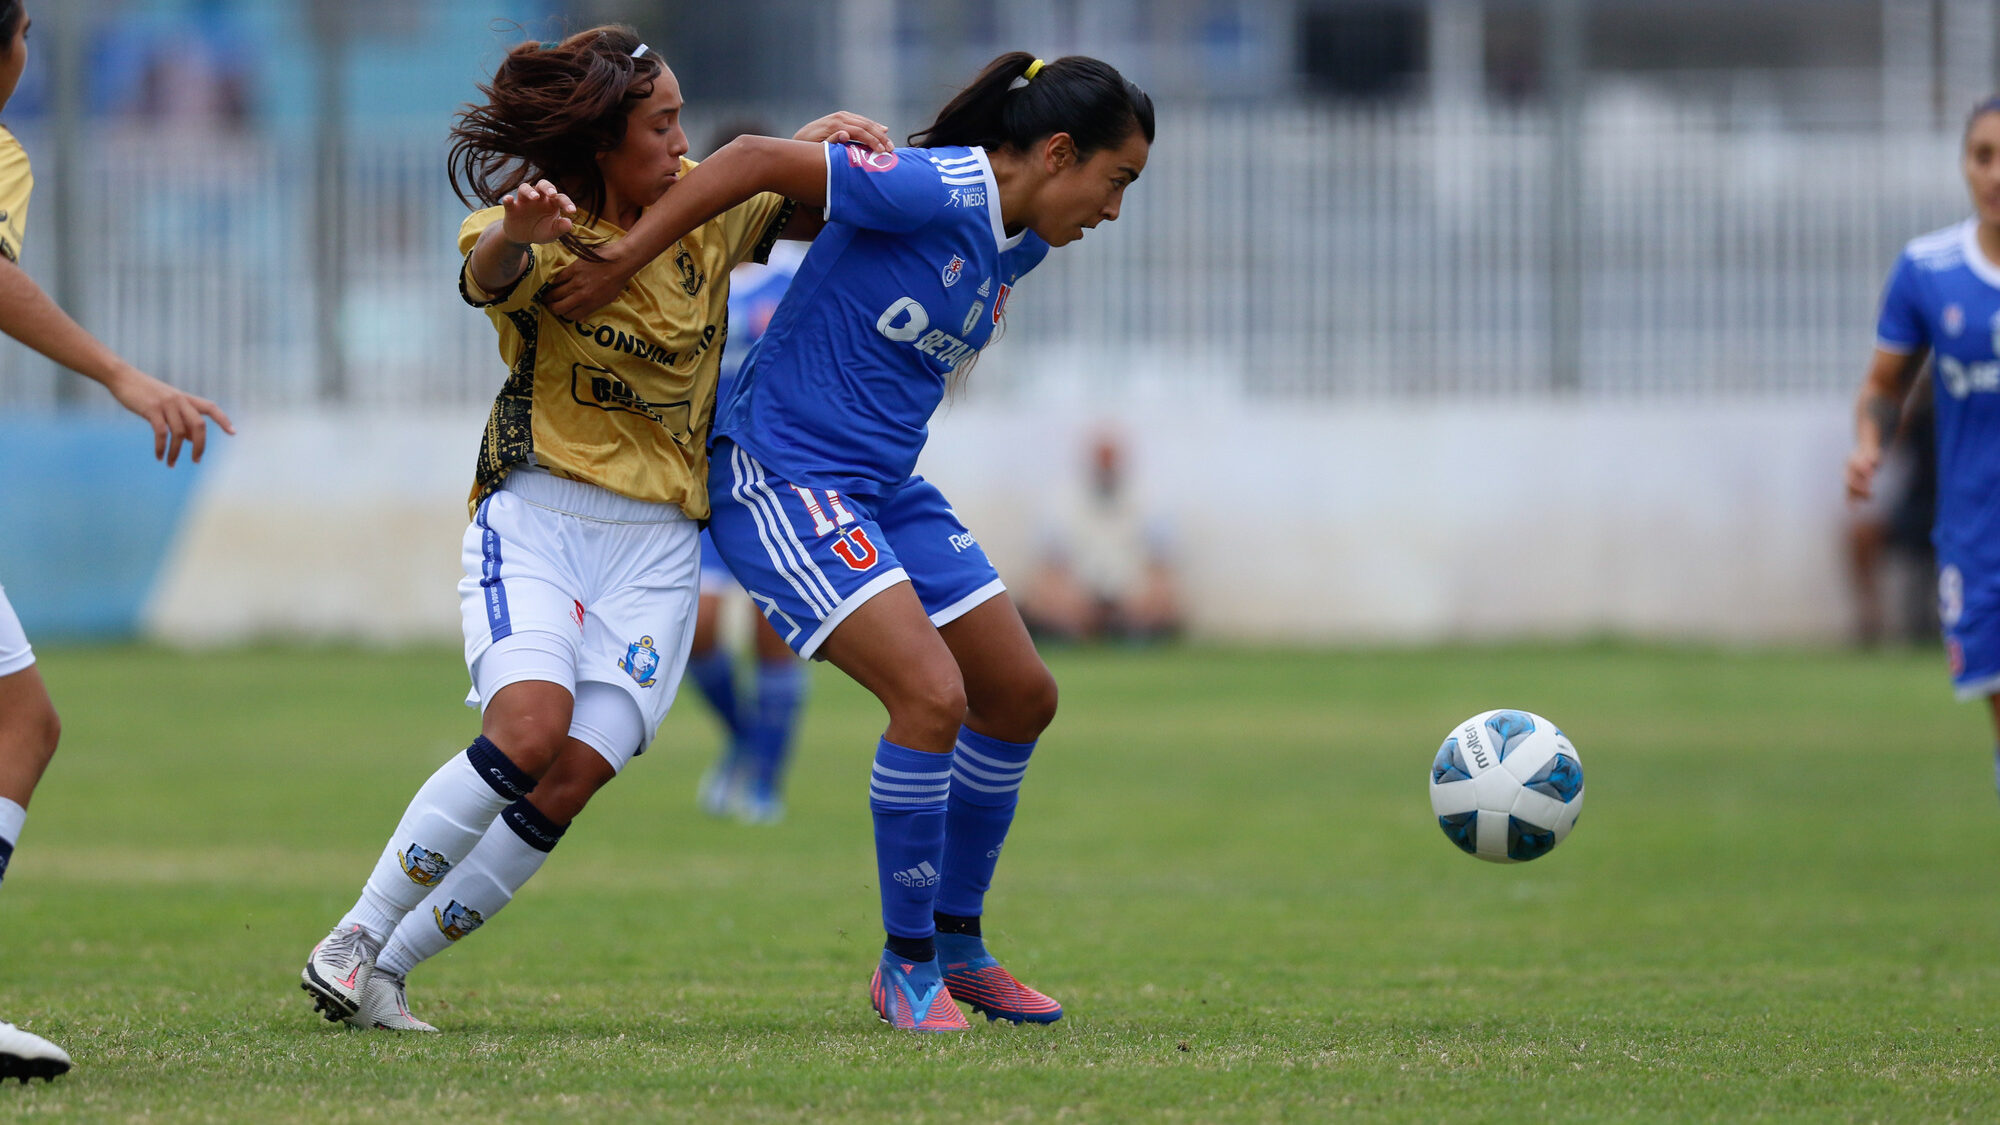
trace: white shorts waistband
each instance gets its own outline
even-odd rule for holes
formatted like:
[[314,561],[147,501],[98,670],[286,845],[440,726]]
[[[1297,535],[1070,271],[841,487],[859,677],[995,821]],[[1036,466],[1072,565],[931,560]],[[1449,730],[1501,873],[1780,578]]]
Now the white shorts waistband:
[[531,504],[583,518],[608,522],[654,524],[688,521],[689,517],[678,505],[640,500],[621,495],[597,485],[558,477],[540,468],[525,466],[512,469],[500,487]]

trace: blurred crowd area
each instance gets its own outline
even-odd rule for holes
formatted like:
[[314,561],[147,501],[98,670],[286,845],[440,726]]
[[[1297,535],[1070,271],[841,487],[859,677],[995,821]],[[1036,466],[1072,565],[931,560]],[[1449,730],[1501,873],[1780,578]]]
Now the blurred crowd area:
[[[1114,233],[1080,247],[1020,295],[993,364],[1013,377],[980,380],[970,393],[1032,395],[1047,383],[1223,384],[1255,397],[1814,394],[1847,386],[1865,352],[1880,279],[1901,243],[1964,212],[1954,152],[1960,111],[1995,84],[1995,0],[1139,0],[745,0],[729,5],[631,0],[348,0],[42,0],[35,12],[35,59],[6,117],[35,157],[41,185],[26,263],[110,340],[169,377],[239,406],[481,401],[495,372],[483,323],[454,307],[452,234],[463,212],[442,175],[448,120],[510,44],[616,19],[636,24],[682,77],[692,136],[745,112],[790,126],[839,106],[871,114],[908,133],[992,54],[1015,47],[1109,58],[1159,99],[1161,132],[1152,170]],[[0,403],[38,404],[75,394],[39,361],[11,351],[0,357]]]

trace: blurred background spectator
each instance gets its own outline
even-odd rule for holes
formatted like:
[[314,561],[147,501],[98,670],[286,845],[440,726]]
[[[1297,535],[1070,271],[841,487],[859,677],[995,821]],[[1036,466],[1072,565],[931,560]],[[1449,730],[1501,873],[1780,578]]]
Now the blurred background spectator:
[[1061,642],[1109,639],[1132,642],[1161,641],[1177,635],[1182,625],[1177,584],[1171,558],[1171,530],[1163,516],[1150,514],[1128,479],[1122,443],[1111,433],[1099,433],[1090,440],[1085,468],[1062,510],[1064,518],[1045,532],[1041,562],[1019,596],[1019,609],[1033,634]]

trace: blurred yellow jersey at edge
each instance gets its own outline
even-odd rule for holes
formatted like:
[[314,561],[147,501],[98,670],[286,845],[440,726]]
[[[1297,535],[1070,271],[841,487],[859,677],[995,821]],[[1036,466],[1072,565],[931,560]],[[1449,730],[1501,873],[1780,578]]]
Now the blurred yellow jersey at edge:
[[33,185],[33,177],[28,157],[19,142],[10,131],[0,126],[0,255],[11,261],[18,261],[25,233],[26,216]]
[[[513,468],[530,462],[558,476],[583,481],[635,499],[679,505],[690,518],[707,518],[707,445],[727,324],[728,274],[742,260],[763,261],[792,208],[783,197],[766,192],[704,224],[640,270],[617,300],[580,322],[564,321],[541,304],[540,294],[576,255],[557,242],[535,246],[524,277],[502,293],[483,293],[462,265],[460,285],[467,302],[485,310],[500,334],[500,351],[510,370],[489,417],[469,503],[472,514]],[[468,255],[482,231],[502,217],[501,207],[474,212],[460,227],[459,248]],[[586,238],[616,238],[626,232],[601,220],[575,229]]]

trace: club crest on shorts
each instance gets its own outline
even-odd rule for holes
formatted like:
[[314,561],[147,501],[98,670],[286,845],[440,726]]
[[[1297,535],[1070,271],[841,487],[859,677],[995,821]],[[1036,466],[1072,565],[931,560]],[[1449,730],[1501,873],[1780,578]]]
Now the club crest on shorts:
[[397,853],[399,864],[407,877],[420,886],[431,887],[437,885],[453,865],[441,855],[423,848],[412,842],[406,849]]
[[948,288],[954,286],[961,278],[963,269],[966,263],[962,257],[954,255],[943,269],[941,277],[943,285]]
[[652,687],[656,681],[654,677],[659,665],[659,655],[650,636],[642,636],[638,641],[628,646],[627,654],[619,661],[619,667],[630,676],[640,687]]
[[480,913],[454,899],[444,909],[433,908],[434,918],[441,932],[451,941],[455,942],[480,927],[485,920]]

